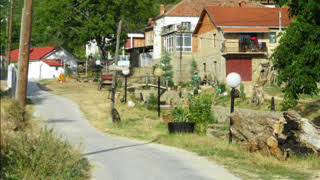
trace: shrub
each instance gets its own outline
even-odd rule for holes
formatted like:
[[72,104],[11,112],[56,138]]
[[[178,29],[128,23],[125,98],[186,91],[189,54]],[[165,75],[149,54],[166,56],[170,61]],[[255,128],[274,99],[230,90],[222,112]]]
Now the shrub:
[[218,83],[218,85],[217,92],[220,93],[220,94],[225,92],[226,90],[226,85],[223,83]]
[[216,121],[215,117],[213,115],[212,111],[213,95],[209,93],[205,93],[198,96],[191,98],[191,100],[189,108],[191,116],[192,121],[196,122],[196,129],[198,133],[202,134],[206,133],[207,128],[209,123],[215,123]]
[[165,53],[163,57],[162,55],[160,62],[160,66],[164,72],[163,79],[162,77],[163,81],[163,82],[165,85],[167,81],[168,83],[168,84],[171,88],[174,85],[173,80],[173,72],[172,67],[170,63],[171,63],[171,58],[169,54],[167,53]]
[[1,118],[7,122],[7,123],[11,124],[12,130],[18,130],[22,129],[26,126],[28,122],[26,121],[29,119],[28,115],[29,114],[24,112],[23,107],[22,109],[18,103],[18,102],[5,99],[2,98],[1,101],[2,101],[1,106],[2,111],[1,112]]
[[181,106],[178,106],[177,108],[176,106],[172,112],[172,114],[174,122],[189,122],[190,120],[190,115],[189,110]]
[[244,85],[242,82],[240,85],[240,98],[243,102],[246,98],[246,94],[244,89]]
[[146,104],[147,108],[147,109],[152,110],[156,110],[157,108],[158,101],[156,96],[152,93],[151,93],[148,99]]
[[51,131],[44,130],[37,136],[23,132],[18,132],[15,137],[11,137],[5,146],[6,148],[1,152],[3,157],[4,166],[2,175],[7,179],[79,179],[86,179],[88,175],[89,165],[86,159],[81,157],[80,153],[73,151],[71,145],[57,138]]

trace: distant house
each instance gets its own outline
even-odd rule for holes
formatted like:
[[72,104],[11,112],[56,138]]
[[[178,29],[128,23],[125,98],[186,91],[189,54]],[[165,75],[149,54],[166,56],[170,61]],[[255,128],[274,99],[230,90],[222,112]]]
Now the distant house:
[[[71,54],[63,48],[47,47],[42,47],[40,48],[34,48],[30,49],[29,68],[28,79],[32,80],[53,79],[58,77],[62,73],[64,73],[66,67],[70,68],[71,71],[75,72],[77,69],[77,59]],[[11,87],[12,69],[17,67],[19,56],[19,49],[13,50],[10,54],[10,63],[8,67],[8,86]]]
[[224,81],[227,74],[231,72],[236,72],[240,74],[243,81],[252,82],[257,82],[261,77],[265,77],[270,69],[270,63],[269,58],[278,44],[281,33],[290,23],[288,9],[284,8],[249,8],[209,6],[203,10],[193,36],[194,40],[193,49],[201,75],[204,76],[206,75],[218,80]]

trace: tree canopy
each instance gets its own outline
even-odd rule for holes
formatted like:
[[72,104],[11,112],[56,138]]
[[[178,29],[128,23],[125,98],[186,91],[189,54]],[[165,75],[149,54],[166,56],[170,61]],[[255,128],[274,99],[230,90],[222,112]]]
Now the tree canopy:
[[320,1],[316,0],[296,0],[286,1],[282,0],[282,3],[288,5],[290,8],[290,14],[294,17],[294,21],[288,28],[281,39],[280,44],[274,53],[272,59],[273,59],[274,67],[278,72],[278,84],[284,86],[285,99],[283,104],[285,109],[295,106],[300,94],[307,94],[314,95],[319,92],[318,84],[320,81],[320,15]]
[[[118,22],[121,18],[123,21],[123,25],[122,44],[126,37],[126,33],[131,32],[143,32],[149,18],[158,15],[159,11],[159,5],[162,3],[174,3],[178,0],[61,0],[57,1],[49,0],[34,0],[32,42],[32,46],[62,46],[74,53],[78,56],[83,57],[85,52],[84,47],[89,40],[96,40],[100,49],[104,54],[108,51],[113,52],[115,45],[115,36]],[[15,4],[16,8],[15,12],[13,32],[13,49],[18,47],[22,5],[23,0],[15,0]],[[1,32],[0,36],[2,53],[4,52],[6,39],[6,19],[9,6],[8,0],[1,0]],[[106,39],[109,39],[108,44]]]

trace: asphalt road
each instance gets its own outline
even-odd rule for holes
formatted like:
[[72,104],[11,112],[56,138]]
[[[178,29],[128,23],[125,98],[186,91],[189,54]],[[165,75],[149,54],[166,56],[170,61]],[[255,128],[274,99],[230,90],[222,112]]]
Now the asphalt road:
[[223,180],[234,179],[239,179],[220,166],[194,154],[183,150],[149,142],[144,142],[127,139],[104,134],[99,132],[91,126],[79,110],[78,105],[67,99],[54,95],[49,92],[40,90],[35,82],[30,82],[28,88],[29,92],[29,96],[35,104],[35,115],[44,120],[47,126],[54,129],[54,131],[75,145],[80,145],[84,151],[83,155],[89,159],[93,167],[92,174],[92,179],[105,180],[204,180],[219,179]]

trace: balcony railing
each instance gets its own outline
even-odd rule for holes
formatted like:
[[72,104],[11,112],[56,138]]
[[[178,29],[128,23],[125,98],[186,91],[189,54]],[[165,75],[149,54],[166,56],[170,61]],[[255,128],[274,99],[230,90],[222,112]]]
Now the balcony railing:
[[180,30],[183,32],[193,32],[193,30],[194,30],[196,26],[191,24],[183,24],[181,27],[181,24],[171,24],[173,25],[169,25],[162,28],[162,35],[167,34],[174,32],[180,32]]
[[223,43],[222,52],[225,54],[266,54],[268,51],[267,47],[266,42],[254,42],[254,41],[243,43],[238,40],[236,41],[228,40]]

